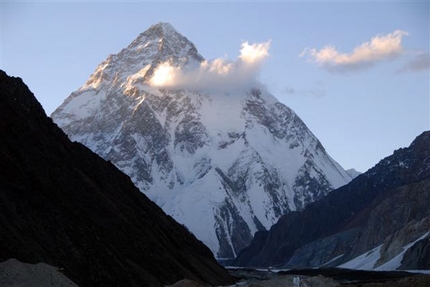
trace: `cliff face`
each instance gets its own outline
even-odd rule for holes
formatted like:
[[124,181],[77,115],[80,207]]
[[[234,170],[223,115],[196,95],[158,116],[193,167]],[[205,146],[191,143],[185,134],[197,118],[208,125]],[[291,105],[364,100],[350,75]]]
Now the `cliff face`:
[[[369,269],[380,268],[384,270],[399,268],[400,262],[405,262],[400,269],[428,269],[423,258],[426,251],[425,247],[426,237],[416,245],[409,245],[430,231],[430,211],[427,206],[430,201],[430,178],[411,184],[407,184],[395,189],[391,190],[389,195],[383,199],[375,199],[369,207],[355,215],[351,223],[343,226],[341,231],[329,236],[318,239],[297,249],[287,263],[286,267],[315,267],[319,266],[332,267],[349,261],[379,246],[379,257]],[[403,253],[407,249],[403,259],[399,257],[397,265],[388,266],[386,263]],[[409,250],[410,246],[414,247]]]
[[182,226],[165,213],[136,188],[128,177],[122,173],[112,164],[104,160],[79,143],[69,141],[68,137],[47,117],[42,108],[21,79],[10,77],[0,70],[0,261],[12,258],[31,263],[42,262],[64,268],[64,274],[81,286],[162,286],[186,278],[214,285],[227,285],[233,282],[232,277],[215,261],[211,251]]
[[[399,269],[410,270],[430,270],[430,237],[428,237],[418,241],[418,242],[414,244],[411,248],[407,250],[404,256]],[[428,219],[430,222],[430,217]]]

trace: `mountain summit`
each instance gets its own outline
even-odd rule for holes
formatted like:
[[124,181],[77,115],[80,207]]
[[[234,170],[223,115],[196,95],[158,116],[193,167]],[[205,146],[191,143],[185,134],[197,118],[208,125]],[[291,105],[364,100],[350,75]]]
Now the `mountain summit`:
[[203,61],[203,57],[199,54],[193,43],[174,29],[173,26],[168,23],[159,23],[152,26],[144,32],[134,41],[128,46],[127,50],[132,50],[139,52],[145,49],[145,54],[149,50],[155,51],[151,56],[151,58],[156,61],[171,61],[172,64],[186,63],[190,60],[194,60],[199,62]]
[[122,50],[117,55],[110,55],[105,61],[100,64],[87,82],[80,90],[91,88],[97,88],[100,83],[109,83],[113,84],[118,83],[126,84],[130,87],[147,82],[153,75],[155,69],[162,63],[167,63],[174,67],[196,66],[203,61],[203,57],[198,53],[193,43],[179,33],[169,23],[158,23],[139,35],[128,47]]
[[[168,24],[160,23],[149,28],[127,47],[100,64],[85,85],[70,95],[52,115],[53,119],[73,140],[81,142],[128,174],[139,188],[175,219],[184,224],[220,258],[231,258],[250,243],[256,231],[268,229],[281,216],[289,211],[300,210],[309,203],[321,198],[332,190],[350,181],[351,176],[327,154],[322,145],[296,114],[264,89],[251,85],[234,90],[223,91],[222,80],[216,92],[189,88],[176,89],[153,84],[154,78],[171,79],[172,68],[177,74],[202,68],[210,69],[219,67],[219,62],[208,62],[199,54],[193,44]],[[246,72],[246,64],[240,67]]]

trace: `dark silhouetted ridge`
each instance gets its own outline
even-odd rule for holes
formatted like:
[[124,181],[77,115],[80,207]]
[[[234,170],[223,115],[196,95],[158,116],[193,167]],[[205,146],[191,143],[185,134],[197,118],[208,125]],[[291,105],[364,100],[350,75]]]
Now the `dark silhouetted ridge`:
[[65,275],[81,286],[161,286],[173,283],[184,278],[213,285],[227,285],[233,283],[233,279],[215,260],[210,250],[183,227],[166,214],[135,187],[127,176],[122,173],[112,164],[104,160],[79,143],[69,141],[68,137],[47,117],[43,109],[21,79],[7,76],[5,72],[0,72],[0,262],[12,258],[31,263],[44,262],[64,269]]

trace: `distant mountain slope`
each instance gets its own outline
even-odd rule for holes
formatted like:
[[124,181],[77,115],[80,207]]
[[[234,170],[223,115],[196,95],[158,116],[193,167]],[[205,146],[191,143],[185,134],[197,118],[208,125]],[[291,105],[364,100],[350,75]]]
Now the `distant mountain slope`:
[[346,170],[347,173],[353,178],[354,178],[360,175],[361,173],[362,175],[362,173],[358,171],[353,168]]
[[[427,234],[429,230],[428,220],[430,213],[428,206],[430,199],[430,132],[424,132],[413,141],[410,147],[397,150],[390,156],[380,161],[377,165],[348,184],[333,191],[324,198],[308,206],[301,212],[294,212],[284,216],[267,232],[261,232],[255,241],[237,257],[235,264],[241,266],[267,266],[278,265],[290,267],[298,267],[335,266],[353,259],[379,246],[378,253],[372,252],[375,259],[371,269],[383,265],[401,253],[407,245]],[[425,268],[425,265],[415,265],[416,269]],[[427,250],[426,246],[423,242],[421,250]],[[421,255],[415,253],[418,262]],[[410,263],[415,260],[410,258]]]
[[234,282],[232,278],[215,260],[210,250],[183,227],[166,214],[135,187],[129,178],[121,172],[112,164],[104,160],[79,143],[72,143],[67,137],[45,114],[42,108],[24,83],[18,78],[12,78],[0,70],[0,261],[15,258],[23,262],[35,263],[40,262],[63,268],[64,274],[80,286],[163,286],[185,278],[214,285],[226,285]]
[[127,47],[100,64],[85,85],[70,95],[52,115],[53,120],[73,139],[80,142],[111,162],[128,175],[139,188],[175,219],[184,224],[220,258],[232,258],[251,242],[255,231],[268,229],[281,216],[290,211],[299,210],[311,202],[324,196],[333,189],[345,184],[351,180],[351,176],[329,156],[320,142],[293,111],[276,100],[271,94],[252,84],[238,89],[226,89],[222,80],[215,90],[198,89],[200,73],[193,74],[193,87],[164,88],[151,85],[154,75],[163,75],[169,80],[169,70],[194,71],[199,68],[216,69],[216,64],[204,60],[192,43],[167,23],[159,23],[151,27],[140,35]]

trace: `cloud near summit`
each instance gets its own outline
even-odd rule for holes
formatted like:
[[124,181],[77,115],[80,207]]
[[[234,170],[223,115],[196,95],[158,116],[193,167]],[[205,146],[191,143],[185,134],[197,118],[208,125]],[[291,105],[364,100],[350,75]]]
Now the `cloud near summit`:
[[299,56],[302,57],[307,55],[314,62],[332,71],[358,70],[372,65],[377,62],[384,60],[393,58],[399,55],[403,52],[402,41],[402,37],[408,35],[408,32],[397,30],[392,33],[383,36],[379,35],[374,37],[369,41],[365,42],[353,49],[353,51],[349,53],[341,53],[333,46],[327,46],[319,50],[312,48],[305,48]]
[[181,89],[189,89],[213,91],[221,90],[226,91],[246,88],[252,86],[261,86],[258,77],[265,59],[269,56],[270,41],[266,42],[251,44],[247,42],[242,43],[239,56],[235,61],[231,61],[225,58],[219,58],[209,61],[205,60],[197,67],[193,69],[183,69],[172,66],[167,62],[160,64],[155,71],[150,81],[151,86],[159,87]]

